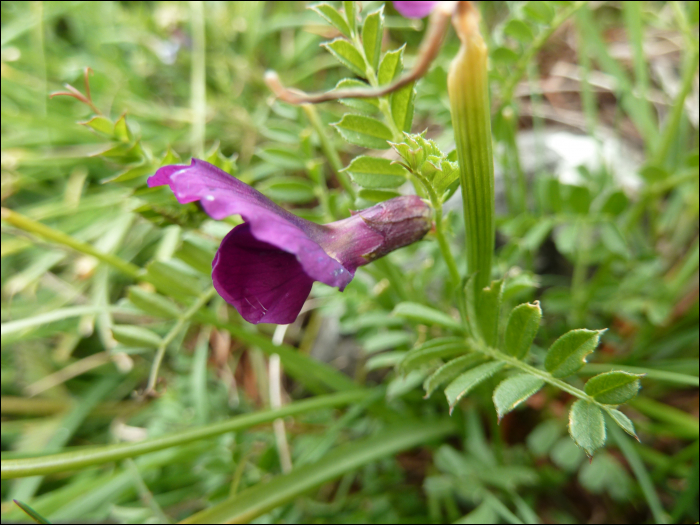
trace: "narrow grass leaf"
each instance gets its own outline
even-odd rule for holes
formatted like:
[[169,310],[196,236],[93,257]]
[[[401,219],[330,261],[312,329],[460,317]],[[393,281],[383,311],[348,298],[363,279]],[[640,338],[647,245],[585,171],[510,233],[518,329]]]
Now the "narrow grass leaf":
[[450,414],[461,398],[468,394],[472,389],[485,380],[492,376],[504,367],[506,363],[500,362],[487,362],[463,373],[450,383],[445,390],[445,394],[450,408]]
[[339,122],[332,124],[346,141],[356,145],[371,149],[389,149],[388,141],[392,140],[393,136],[391,130],[379,120],[366,116],[346,114]]
[[138,286],[130,286],[128,293],[129,302],[149,315],[164,318],[174,318],[179,316],[181,312],[177,305],[169,299],[157,293],[149,292]]
[[296,498],[316,487],[364,465],[447,435],[455,431],[454,425],[448,421],[427,422],[422,421],[397,426],[374,436],[339,447],[328,454],[318,462],[298,467],[288,474],[277,477],[266,483],[260,483],[212,507],[186,519],[183,523],[223,523],[228,522],[247,523],[277,507]]
[[360,53],[351,43],[344,39],[339,38],[331,42],[322,44],[336,59],[357,75],[363,78],[367,77],[365,60]]
[[[135,457],[140,455],[213,437],[226,433],[273,421],[278,418],[304,413],[329,407],[341,406],[361,401],[373,391],[369,390],[355,390],[353,391],[320,396],[289,404],[277,409],[264,410],[237,416],[224,421],[197,427],[168,435],[132,443],[122,443],[88,448],[80,450],[30,458],[3,460],[0,468],[3,479],[8,479],[70,471]],[[114,387],[113,381],[110,385],[110,392]]]
[[509,317],[505,333],[505,352],[521,360],[526,357],[537,333],[542,315],[539,300],[532,303],[524,303],[514,308]]
[[160,261],[156,260],[148,264],[146,274],[149,282],[155,285],[157,289],[164,294],[178,299],[198,296],[201,292],[202,288],[200,281],[192,274],[185,271],[179,267],[172,261]]
[[482,364],[488,359],[480,354],[469,354],[452,360],[440,367],[425,380],[423,386],[426,393],[424,398],[429,398],[433,392],[443,385],[453,380],[459,375],[466,370]]
[[586,363],[586,356],[594,351],[598,344],[602,331],[596,331],[585,329],[578,329],[570,331],[563,335],[554,342],[548,351],[545,360],[545,369],[555,377],[560,378],[568,376],[580,369]]
[[569,414],[569,431],[571,436],[578,446],[582,448],[590,458],[596,450],[603,446],[606,440],[606,430],[604,418],[602,410],[593,403],[583,400],[578,400],[573,405]]
[[371,354],[382,351],[396,348],[402,346],[411,344],[414,338],[413,334],[409,332],[401,330],[394,330],[390,331],[374,333],[365,338],[361,343],[366,354]]
[[436,325],[458,332],[463,333],[463,328],[461,323],[445,313],[430,307],[418,303],[408,302],[402,302],[395,307],[392,313],[393,315],[424,324],[428,326],[432,326]]
[[352,160],[349,166],[343,170],[349,174],[354,182],[363,188],[372,189],[393,189],[403,185],[406,181],[407,172],[401,165],[394,163],[389,159],[366,156],[359,156]]
[[604,373],[589,379],[585,386],[585,392],[599,402],[604,404],[617,405],[624,403],[636,396],[640,387],[640,378],[644,376],[622,371],[613,371]]
[[527,374],[520,374],[502,381],[495,390],[493,395],[493,399],[498,415],[499,420],[506,414],[540,390],[544,384],[544,380],[538,377]]
[[31,519],[36,523],[43,524],[49,524],[50,522],[45,518],[38,513],[30,506],[16,499],[12,501]]

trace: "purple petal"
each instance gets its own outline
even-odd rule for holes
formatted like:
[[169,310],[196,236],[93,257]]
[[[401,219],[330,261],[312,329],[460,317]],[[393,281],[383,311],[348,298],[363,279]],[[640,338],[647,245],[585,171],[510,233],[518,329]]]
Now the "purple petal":
[[397,11],[403,16],[409,18],[423,18],[429,15],[435,5],[439,3],[438,1],[393,1],[393,4]]
[[295,216],[277,205],[258,191],[207,162],[193,158],[191,166],[177,165],[161,167],[148,181],[149,187],[168,184],[181,204],[200,200],[205,211],[215,219],[222,219],[228,216],[238,214],[250,225],[250,232],[257,239],[294,255],[310,278],[343,290],[354,276],[337,260],[323,250],[319,244],[328,237],[328,230],[323,226],[315,224]]
[[290,324],[295,320],[311,290],[313,279],[309,277],[295,256],[268,243],[259,240],[252,234],[250,223],[245,223],[234,228],[224,239],[214,259],[212,276],[214,285],[217,291],[228,303],[232,304],[246,321],[255,324],[262,323]]

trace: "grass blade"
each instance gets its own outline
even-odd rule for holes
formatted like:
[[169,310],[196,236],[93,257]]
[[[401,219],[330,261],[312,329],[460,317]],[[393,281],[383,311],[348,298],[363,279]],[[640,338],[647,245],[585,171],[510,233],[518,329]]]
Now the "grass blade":
[[441,421],[434,424],[422,422],[399,426],[362,440],[339,447],[318,462],[300,467],[286,475],[278,476],[268,483],[256,485],[217,505],[188,518],[184,523],[246,523],[284,503],[290,501],[309,490],[366,464],[446,435],[455,430],[451,421]]

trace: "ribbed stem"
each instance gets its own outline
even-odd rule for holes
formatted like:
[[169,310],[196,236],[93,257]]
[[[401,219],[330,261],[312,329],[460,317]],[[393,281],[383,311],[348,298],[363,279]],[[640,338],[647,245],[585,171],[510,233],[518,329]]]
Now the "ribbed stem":
[[448,88],[459,163],[466,229],[467,269],[468,274],[477,273],[476,280],[479,290],[489,285],[495,234],[494,179],[487,64],[487,48],[478,28],[479,15],[470,2],[460,2],[453,23],[462,43],[459,53],[452,63],[448,77]]

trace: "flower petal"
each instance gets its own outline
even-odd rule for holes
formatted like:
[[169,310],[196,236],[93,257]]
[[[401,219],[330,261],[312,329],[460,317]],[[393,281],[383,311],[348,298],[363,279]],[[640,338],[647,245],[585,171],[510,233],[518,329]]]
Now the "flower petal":
[[436,1],[393,1],[393,4],[397,11],[403,16],[409,18],[423,18],[429,15],[436,4],[440,2]]
[[250,231],[255,238],[296,256],[310,278],[343,290],[354,276],[338,261],[324,251],[319,244],[323,242],[330,232],[324,227],[299,218],[277,205],[258,191],[213,165],[195,158],[190,165],[175,165],[162,167],[148,181],[149,187],[168,184],[181,204],[200,200],[205,211],[215,220],[238,214],[250,225]]
[[249,222],[236,227],[224,238],[212,264],[212,276],[214,285],[217,291],[228,303],[232,304],[246,321],[255,324],[262,323],[289,324],[295,320],[311,290],[313,279],[307,275],[302,266],[294,255],[256,238],[253,234]]

